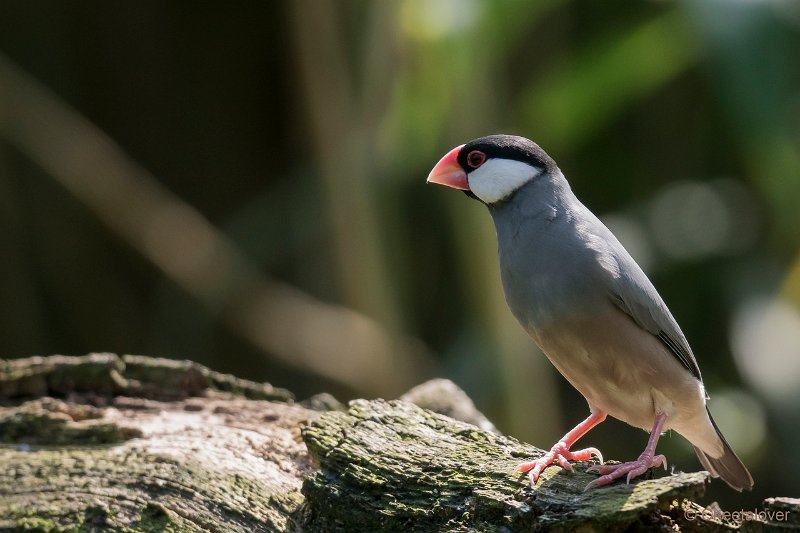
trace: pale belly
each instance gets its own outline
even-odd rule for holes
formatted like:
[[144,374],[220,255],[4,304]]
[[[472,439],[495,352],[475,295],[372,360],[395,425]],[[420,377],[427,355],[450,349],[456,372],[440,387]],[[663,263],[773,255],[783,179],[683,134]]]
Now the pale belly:
[[[657,411],[667,414],[665,429],[675,429],[692,442],[705,440],[710,426],[705,409],[705,392],[702,385],[657,338],[639,327],[629,316],[615,309],[594,317],[563,321],[528,331],[557,369],[587,400],[590,405],[633,426],[651,430]],[[694,435],[702,426],[702,435]]]

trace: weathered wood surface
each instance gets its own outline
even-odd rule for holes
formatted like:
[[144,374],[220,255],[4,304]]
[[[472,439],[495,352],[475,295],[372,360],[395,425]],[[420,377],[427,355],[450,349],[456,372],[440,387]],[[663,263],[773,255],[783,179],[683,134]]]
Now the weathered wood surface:
[[[215,373],[195,363],[106,354],[76,358],[55,357],[0,362],[0,516],[0,531],[426,531],[635,530],[639,529],[729,531],[741,524],[717,518],[694,502],[704,489],[706,473],[678,474],[582,492],[593,475],[585,473],[586,464],[577,464],[575,474],[549,467],[535,490],[514,472],[514,464],[543,452],[514,440],[402,401],[356,400],[346,408],[324,395],[304,404],[329,411],[322,413],[295,403],[287,391]],[[483,423],[467,398],[457,393],[431,401],[431,389],[452,390],[439,383],[417,399]],[[780,498],[765,502],[764,509],[789,511],[796,520],[800,515],[800,501]],[[793,524],[785,521],[769,524],[767,520],[747,520],[742,529],[759,531]],[[696,520],[686,521],[686,510],[697,513]]]
[[306,450],[300,439],[299,427],[316,413],[290,403],[291,395],[286,391],[214,373],[196,363],[106,354],[96,354],[80,358],[57,357],[22,360],[0,365],[0,398],[6,406],[0,408],[0,441],[10,444],[0,448],[0,531],[165,531],[288,531],[303,500],[300,490],[303,477],[312,471]]
[[[619,484],[599,490],[584,492],[585,485],[597,476],[583,472],[587,464],[577,465],[575,473],[569,474],[557,468],[546,469],[535,491],[527,487],[525,478],[515,474],[514,466],[529,457],[540,455],[542,451],[509,438],[493,434],[406,403],[358,400],[352,403],[346,413],[327,413],[304,429],[304,438],[311,453],[320,463],[321,471],[307,479],[304,485],[310,524],[328,528],[332,521],[344,531],[366,530],[377,525],[384,530],[398,531],[413,527],[432,531],[442,527],[473,531],[528,531],[539,527],[565,529],[589,525],[602,529],[625,529],[634,523],[644,525],[664,523],[664,516],[673,506],[673,501],[702,495],[706,473],[682,474],[627,485]],[[377,506],[380,522],[375,524]]]

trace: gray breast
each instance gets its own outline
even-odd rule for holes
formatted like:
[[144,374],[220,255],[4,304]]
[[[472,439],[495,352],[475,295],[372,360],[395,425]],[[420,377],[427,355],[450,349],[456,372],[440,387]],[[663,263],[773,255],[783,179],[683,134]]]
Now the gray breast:
[[512,210],[493,213],[498,235],[498,248],[502,281],[508,304],[515,316],[526,329],[536,328],[564,316],[575,318],[606,310],[610,305],[607,288],[609,279],[618,274],[616,259],[606,247],[603,238],[592,232],[593,226],[588,227],[574,211],[555,211],[552,217],[519,216]]

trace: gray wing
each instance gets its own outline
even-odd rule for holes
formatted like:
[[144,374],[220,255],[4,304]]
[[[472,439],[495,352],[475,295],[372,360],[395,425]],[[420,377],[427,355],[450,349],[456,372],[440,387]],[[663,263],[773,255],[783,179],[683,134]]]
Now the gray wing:
[[616,306],[631,317],[638,325],[658,338],[689,371],[692,375],[702,382],[702,378],[699,367],[686,338],[669,310],[649,280],[632,258],[618,258],[620,265],[626,267],[620,269],[619,275],[615,278],[611,288],[611,299]]

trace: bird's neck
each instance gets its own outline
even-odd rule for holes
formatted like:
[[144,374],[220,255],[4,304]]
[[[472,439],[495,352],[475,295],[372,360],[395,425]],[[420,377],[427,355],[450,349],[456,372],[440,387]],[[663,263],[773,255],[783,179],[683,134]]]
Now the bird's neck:
[[557,173],[545,179],[534,179],[518,189],[512,196],[505,201],[489,205],[490,212],[494,220],[499,234],[506,229],[516,231],[520,225],[549,223],[559,218],[568,216],[577,201],[567,181],[558,170]]
[[518,321],[531,333],[561,314],[583,308],[597,309],[596,305],[583,306],[588,300],[587,294],[595,294],[587,288],[597,281],[590,266],[595,263],[591,250],[584,246],[577,222],[585,215],[585,210],[572,192],[564,177],[560,173],[538,183],[534,181],[521,188],[509,201],[490,207],[497,233],[500,271],[507,302]]

